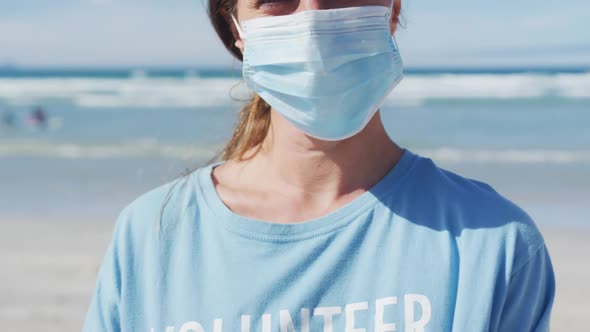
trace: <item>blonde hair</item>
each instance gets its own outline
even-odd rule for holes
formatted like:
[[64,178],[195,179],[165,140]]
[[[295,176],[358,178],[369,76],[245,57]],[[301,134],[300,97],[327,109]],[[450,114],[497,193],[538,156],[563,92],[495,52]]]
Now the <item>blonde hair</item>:
[[245,158],[245,153],[255,148],[255,154],[259,151],[262,143],[268,133],[270,127],[271,117],[270,111],[271,109],[270,105],[263,100],[259,95],[255,94],[248,104],[240,110],[238,123],[229,142],[225,144],[224,148],[218,154],[215,159],[222,161],[236,160],[240,161],[252,158],[255,155],[251,155]]

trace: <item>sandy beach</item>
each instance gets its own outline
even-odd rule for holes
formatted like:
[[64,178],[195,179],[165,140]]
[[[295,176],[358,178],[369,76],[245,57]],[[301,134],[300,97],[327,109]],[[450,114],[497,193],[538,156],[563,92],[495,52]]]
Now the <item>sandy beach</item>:
[[112,223],[101,222],[49,221],[26,221],[20,220],[11,222],[1,221],[2,229],[0,233],[0,262],[2,269],[0,276],[0,319],[4,331],[53,331],[57,332],[80,331],[94,285],[97,271],[111,234]]
[[[4,331],[57,331],[61,332],[80,331],[94,286],[96,273],[107,245],[110,239],[113,223],[101,221],[50,221],[12,220],[12,222],[2,221],[2,232],[0,232],[0,262],[2,269],[0,276],[0,318]],[[590,231],[542,229],[551,254],[557,278],[557,296],[552,318],[552,331],[584,331],[590,324],[590,301],[590,287],[587,282],[590,278],[590,266],[587,256],[590,252]]]

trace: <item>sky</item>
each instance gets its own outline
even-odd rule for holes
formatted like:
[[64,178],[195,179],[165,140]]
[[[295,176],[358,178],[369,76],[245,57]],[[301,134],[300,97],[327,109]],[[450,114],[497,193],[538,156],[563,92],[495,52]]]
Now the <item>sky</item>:
[[[239,67],[240,63],[230,57],[211,28],[206,13],[206,0],[0,0],[0,64],[41,67],[127,67],[148,66],[171,67]],[[397,39],[405,64],[410,67],[526,67],[559,66],[590,67],[590,0],[498,0],[494,1],[468,0],[403,0],[405,28],[398,31]]]

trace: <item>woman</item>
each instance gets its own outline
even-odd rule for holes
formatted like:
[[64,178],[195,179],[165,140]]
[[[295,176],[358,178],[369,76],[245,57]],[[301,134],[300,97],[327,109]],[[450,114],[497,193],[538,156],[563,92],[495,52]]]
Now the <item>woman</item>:
[[434,162],[394,143],[384,129],[378,108],[402,77],[401,58],[392,37],[398,25],[401,0],[209,0],[210,20],[229,51],[244,63],[244,80],[255,93],[252,103],[242,110],[240,122],[219,160],[142,195],[122,210],[98,277],[97,286],[85,321],[85,331],[201,331],[282,331],[548,331],[555,288],[553,269],[543,237],[527,213],[483,182],[467,178],[438,167]]

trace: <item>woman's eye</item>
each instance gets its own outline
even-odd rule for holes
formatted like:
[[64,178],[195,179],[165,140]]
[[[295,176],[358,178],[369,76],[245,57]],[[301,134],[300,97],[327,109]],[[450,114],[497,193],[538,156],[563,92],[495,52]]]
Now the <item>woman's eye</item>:
[[275,9],[279,7],[287,7],[287,6],[292,4],[294,0],[255,0],[255,7],[256,9],[261,8],[271,9]]
[[268,15],[273,16],[286,15],[291,13],[296,10],[299,2],[299,0],[254,0],[249,3],[249,7],[253,10],[257,11],[261,15]]
[[256,0],[256,6],[259,7],[260,7],[264,5],[271,5],[279,3],[285,1],[283,0]]

